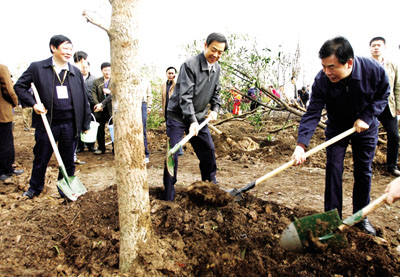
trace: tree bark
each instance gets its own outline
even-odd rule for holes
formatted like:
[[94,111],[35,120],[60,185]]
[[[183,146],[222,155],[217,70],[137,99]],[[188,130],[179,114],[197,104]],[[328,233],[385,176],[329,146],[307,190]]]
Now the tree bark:
[[151,225],[149,195],[145,162],[141,108],[142,102],[142,93],[140,89],[140,70],[137,58],[138,53],[137,22],[134,16],[139,0],[110,0],[112,7],[111,25],[108,33],[110,39],[111,51],[112,79],[115,86],[113,90],[113,112],[116,172],[118,189],[119,219],[120,225],[120,257],[119,266],[122,273],[129,272],[131,266],[137,256],[139,242],[144,242],[150,237]]

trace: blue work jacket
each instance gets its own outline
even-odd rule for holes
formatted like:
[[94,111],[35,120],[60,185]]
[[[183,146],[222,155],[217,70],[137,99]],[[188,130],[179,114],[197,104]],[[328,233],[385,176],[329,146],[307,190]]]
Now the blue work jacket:
[[326,108],[328,117],[327,124],[327,132],[332,132],[339,133],[351,128],[356,120],[360,119],[367,123],[372,128],[378,125],[377,116],[381,114],[388,102],[388,98],[390,91],[389,81],[384,69],[374,60],[370,58],[360,57],[355,57],[352,72],[350,76],[336,83],[331,82],[322,70],[316,75],[312,89],[312,93],[309,105],[305,114],[303,115],[299,126],[297,142],[308,146],[310,140],[321,117],[322,110]]

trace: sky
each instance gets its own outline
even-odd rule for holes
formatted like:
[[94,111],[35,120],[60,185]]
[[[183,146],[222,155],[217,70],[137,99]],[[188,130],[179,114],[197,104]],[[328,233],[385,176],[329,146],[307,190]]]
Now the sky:
[[[248,34],[250,38],[255,38],[258,44],[263,44],[275,50],[280,44],[287,51],[294,52],[299,42],[303,67],[307,70],[310,81],[321,68],[318,51],[324,41],[338,35],[343,35],[349,40],[353,47],[356,55],[369,56],[369,40],[375,36],[384,36],[387,41],[387,56],[400,61],[400,30],[400,18],[392,0],[338,0],[334,1],[318,0],[248,0],[244,1],[234,0],[141,0],[139,7],[139,12],[136,19],[139,25],[139,60],[144,64],[158,66],[158,73],[162,79],[166,68],[170,66],[178,67],[185,60],[183,46],[191,43],[195,40],[205,40],[208,34],[215,31],[225,33]],[[19,76],[31,62],[45,59],[51,56],[48,45],[51,37],[56,34],[64,34],[72,40],[75,51],[82,50],[88,53],[94,75],[100,76],[100,63],[110,60],[110,48],[107,34],[99,28],[87,22],[81,14],[86,9],[95,15],[102,24],[109,27],[111,15],[111,6],[107,0],[10,0],[3,3],[0,21],[3,30],[0,57],[0,63],[7,65],[14,76]]]

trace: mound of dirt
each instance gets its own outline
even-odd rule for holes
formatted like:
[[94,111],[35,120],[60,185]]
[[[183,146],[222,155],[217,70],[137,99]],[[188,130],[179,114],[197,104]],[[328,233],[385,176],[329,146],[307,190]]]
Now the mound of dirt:
[[[279,276],[285,275],[318,276],[395,276],[400,270],[400,258],[387,242],[381,240],[377,240],[354,229],[350,230],[348,235],[350,245],[346,248],[328,248],[313,253],[295,254],[284,251],[279,244],[279,238],[282,231],[295,217],[301,217],[316,212],[302,209],[290,210],[274,203],[248,196],[241,202],[230,201],[220,207],[193,200],[186,189],[177,191],[176,202],[167,202],[158,199],[161,194],[161,189],[151,189],[151,213],[153,225],[153,239],[143,246],[131,274],[182,276]],[[0,261],[1,275],[14,276],[18,275],[75,276],[88,274],[92,276],[109,276],[118,274],[119,237],[117,189],[114,185],[101,192],[89,192],[77,202],[69,203],[49,198],[44,203],[37,201],[33,203],[38,208],[27,212],[24,218],[15,218],[7,225],[1,226]],[[18,232],[20,236],[10,236]]]

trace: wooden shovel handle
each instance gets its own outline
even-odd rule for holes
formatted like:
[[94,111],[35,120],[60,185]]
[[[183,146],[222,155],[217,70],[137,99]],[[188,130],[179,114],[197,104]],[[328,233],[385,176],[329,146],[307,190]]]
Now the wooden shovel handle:
[[[308,157],[317,152],[321,150],[346,137],[355,132],[355,127],[352,127],[352,128],[336,136],[325,142],[310,150],[305,153],[305,156]],[[274,170],[259,178],[255,181],[255,185],[256,185],[276,175],[286,169],[294,165],[295,161],[296,160],[290,160],[290,161],[277,168]]]
[[347,218],[343,221],[344,223],[339,226],[338,228],[341,232],[342,231],[346,230],[355,224],[359,222],[385,203],[385,199],[387,198],[388,194],[389,193],[386,193],[376,199],[372,202],[359,211]]
[[[41,113],[41,117],[47,133],[54,152],[59,165],[64,171],[65,169],[65,168],[57,146],[53,135],[49,124],[47,118],[45,114]],[[32,82],[32,88],[36,102],[38,103],[36,104],[40,104],[42,103],[40,99],[40,97],[36,88],[34,84]]]
[[[175,153],[194,136],[194,133],[191,133],[191,132],[180,141],[171,149],[168,151],[167,156],[173,155]],[[208,118],[202,122],[199,126],[199,130],[201,130],[211,119],[212,118]]]

